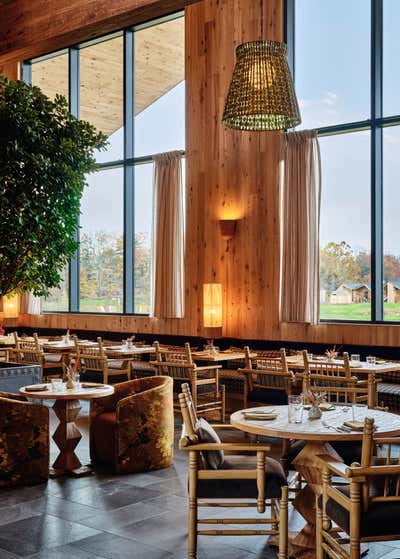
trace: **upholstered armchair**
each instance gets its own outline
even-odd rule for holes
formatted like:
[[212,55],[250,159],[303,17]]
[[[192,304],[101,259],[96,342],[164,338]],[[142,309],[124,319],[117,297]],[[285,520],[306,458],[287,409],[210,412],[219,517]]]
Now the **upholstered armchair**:
[[132,380],[114,385],[115,391],[112,396],[91,400],[90,449],[92,463],[111,465],[116,473],[133,473],[160,469],[170,466],[173,460],[174,425],[173,402],[173,380],[163,375]]
[[31,485],[46,482],[49,477],[49,411],[47,407],[26,401],[24,397],[15,394],[0,392],[0,487],[6,487],[20,485]]

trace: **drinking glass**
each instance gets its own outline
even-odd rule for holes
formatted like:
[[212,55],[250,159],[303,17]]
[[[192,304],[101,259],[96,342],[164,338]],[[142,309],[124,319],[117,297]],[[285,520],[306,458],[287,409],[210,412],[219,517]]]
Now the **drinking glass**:
[[73,376],[73,384],[74,388],[80,389],[79,388],[81,387],[80,380],[80,375],[79,373],[75,373]]
[[366,361],[368,364],[372,365],[376,364],[376,357],[374,356],[367,356]]
[[368,408],[366,404],[356,403],[357,404],[353,404],[353,420],[364,422],[365,418],[367,414],[367,410]]
[[51,380],[52,390],[55,392],[61,392],[63,389],[63,383],[62,379],[53,379]]
[[358,354],[351,354],[350,360],[353,366],[359,366],[361,361],[360,359],[360,355]]
[[131,340],[127,340],[127,347],[128,349],[132,349],[133,347],[133,341]]
[[303,410],[302,397],[296,395],[288,396],[288,423],[302,423]]

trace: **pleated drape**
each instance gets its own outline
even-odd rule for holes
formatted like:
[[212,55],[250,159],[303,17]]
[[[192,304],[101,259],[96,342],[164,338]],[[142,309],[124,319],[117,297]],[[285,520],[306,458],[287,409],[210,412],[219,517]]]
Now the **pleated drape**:
[[281,198],[281,294],[280,298],[281,322],[300,322],[317,324],[319,320],[319,241],[321,182],[321,163],[319,146],[316,131],[286,132],[282,137]]
[[183,318],[184,314],[184,238],[185,232],[184,193],[182,175],[182,152],[174,151],[154,156],[153,207],[153,240],[152,263],[152,316],[159,318]]

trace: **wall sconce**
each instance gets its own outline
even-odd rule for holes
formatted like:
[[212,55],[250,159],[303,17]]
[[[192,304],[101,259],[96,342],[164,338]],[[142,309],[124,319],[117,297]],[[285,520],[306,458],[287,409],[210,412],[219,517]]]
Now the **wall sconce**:
[[231,240],[234,236],[236,231],[237,223],[238,220],[234,219],[220,219],[219,222],[221,234],[223,239],[227,241]]
[[223,318],[222,314],[222,285],[218,283],[208,283],[203,285],[203,325],[206,330],[206,336],[212,338],[218,337],[222,335],[222,322]]
[[3,315],[4,319],[11,319],[18,318],[19,314],[19,294],[14,294],[9,296],[3,296],[2,300],[3,304]]

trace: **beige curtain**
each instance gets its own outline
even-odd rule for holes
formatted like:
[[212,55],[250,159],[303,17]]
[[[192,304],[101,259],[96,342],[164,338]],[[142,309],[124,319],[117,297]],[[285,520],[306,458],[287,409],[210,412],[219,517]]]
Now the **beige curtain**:
[[321,167],[319,146],[316,131],[287,132],[282,137],[281,198],[281,300],[281,322],[300,322],[317,324],[319,320],[319,237],[321,184]]
[[20,313],[23,314],[40,315],[41,311],[41,298],[37,297],[30,293],[29,294],[25,294],[20,297]]
[[185,226],[184,203],[184,196],[182,176],[182,152],[174,151],[154,156],[153,207],[153,249],[152,272],[152,316],[159,318],[183,318],[184,314],[184,232]]

